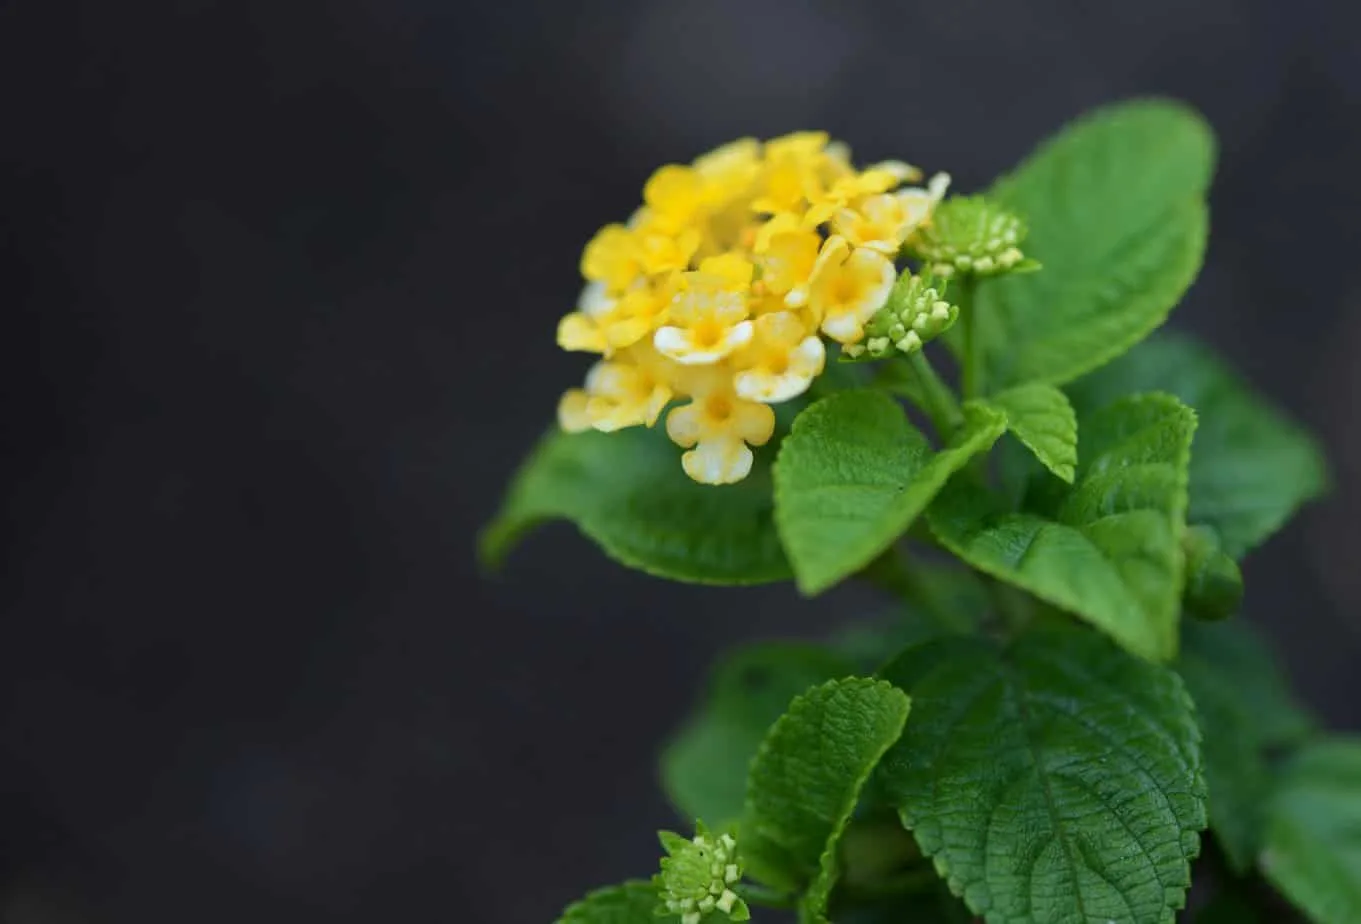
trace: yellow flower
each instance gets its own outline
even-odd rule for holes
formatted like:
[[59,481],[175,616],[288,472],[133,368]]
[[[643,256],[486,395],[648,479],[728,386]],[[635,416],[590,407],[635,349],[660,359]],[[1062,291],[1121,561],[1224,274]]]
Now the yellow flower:
[[621,290],[627,288],[643,270],[641,247],[632,230],[620,224],[612,224],[601,228],[587,245],[583,253],[580,268],[583,277],[590,281],[602,282],[609,290]]
[[603,353],[609,349],[610,344],[605,332],[600,325],[600,319],[610,314],[617,302],[608,296],[604,282],[591,282],[584,288],[578,300],[577,311],[568,314],[560,320],[557,333],[557,343],[563,350]]
[[678,232],[700,219],[705,205],[705,181],[698,171],[691,167],[676,165],[667,165],[660,168],[649,178],[644,188],[644,200],[650,216],[658,228],[670,232]]
[[576,432],[591,428],[607,432],[641,424],[651,427],[675,393],[676,373],[671,364],[643,344],[622,352],[615,359],[598,361],[588,372],[584,389],[572,389],[565,393],[559,405],[559,422],[565,431]]
[[821,192],[819,173],[827,160],[825,152],[829,139],[825,132],[798,132],[768,141],[765,147],[765,169],[761,178],[762,194],[752,203],[754,211],[772,214],[793,213],[801,215],[808,200]]
[[721,386],[696,395],[690,403],[674,409],[667,415],[666,426],[668,435],[678,445],[689,450],[682,457],[682,466],[687,475],[695,481],[707,484],[729,484],[745,478],[752,468],[753,455],[748,445],[764,445],[773,435],[775,422],[774,413],[767,405],[742,400],[728,387]]
[[735,355],[732,365],[738,370],[733,380],[735,392],[739,398],[770,404],[787,401],[803,393],[823,370],[825,361],[825,348],[815,331],[810,331],[799,317],[791,312],[781,311],[762,315],[753,322],[755,330],[752,343]]
[[659,327],[654,337],[654,345],[660,354],[686,365],[715,364],[751,340],[753,329],[749,316],[748,299],[753,265],[735,253],[704,260],[699,271],[681,274],[680,289],[673,298],[669,310],[670,326]]
[[891,194],[885,193],[868,196],[855,207],[840,209],[834,217],[834,229],[856,246],[872,249],[891,257],[897,254],[908,237],[929,220],[935,208],[943,198],[950,179],[948,174],[937,174],[931,180],[927,189],[915,188],[903,189]]
[[811,227],[824,223],[830,219],[840,210],[866,197],[882,194],[895,187],[905,180],[920,175],[917,169],[901,162],[886,162],[858,173],[853,173],[839,179],[823,192],[811,199],[810,207],[803,219],[804,225]]
[[865,248],[852,249],[844,237],[833,235],[824,245],[810,288],[810,308],[820,324],[822,332],[841,343],[854,343],[862,338],[864,325],[886,301],[896,279],[896,271],[892,261],[876,251]]
[[761,282],[774,294],[785,295],[799,289],[801,294],[794,295],[790,305],[796,307],[806,301],[806,284],[812,274],[822,242],[816,231],[802,226],[798,219],[789,214],[781,214],[765,223],[758,232],[754,244],[758,263],[762,271]]
[[692,166],[704,184],[704,199],[707,206],[714,208],[726,206],[748,195],[760,170],[760,142],[751,138],[743,138],[720,147],[696,159]]

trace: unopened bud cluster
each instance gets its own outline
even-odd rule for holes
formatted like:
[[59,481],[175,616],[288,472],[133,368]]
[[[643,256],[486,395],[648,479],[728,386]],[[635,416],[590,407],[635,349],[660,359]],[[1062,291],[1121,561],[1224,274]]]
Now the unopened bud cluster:
[[981,276],[994,275],[1019,269],[1033,268],[1034,264],[1026,260],[1019,246],[1025,239],[1027,228],[1020,218],[979,196],[949,198],[938,207],[929,226],[921,230],[912,244],[912,251],[938,275],[947,277],[957,272],[967,272]]
[[948,329],[958,317],[959,309],[944,298],[944,285],[935,281],[931,274],[915,275],[905,271],[899,278],[886,303],[865,325],[866,337],[861,343],[843,346],[843,354],[851,359],[881,359],[896,351],[911,354]]
[[748,907],[732,888],[742,877],[742,869],[737,854],[736,840],[730,834],[712,835],[702,824],[697,824],[695,837],[689,840],[670,832],[660,832],[659,838],[668,856],[661,859],[661,872],[657,878],[661,904],[658,914],[679,914],[682,924],[697,924],[710,913],[719,912],[734,922],[749,921],[750,915]]

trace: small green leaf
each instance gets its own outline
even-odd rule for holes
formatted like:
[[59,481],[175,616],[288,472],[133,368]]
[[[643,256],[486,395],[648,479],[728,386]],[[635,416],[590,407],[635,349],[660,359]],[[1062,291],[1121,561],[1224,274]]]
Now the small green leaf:
[[1193,698],[1202,732],[1211,826],[1233,870],[1242,875],[1250,869],[1260,844],[1264,805],[1271,787],[1265,751],[1278,745],[1296,743],[1309,733],[1312,723],[1293,698],[1271,657],[1248,627],[1240,621],[1218,625],[1190,622],[1184,626],[1182,652],[1176,666]]
[[1284,771],[1269,804],[1265,844],[1259,863],[1265,877],[1316,924],[1353,924],[1361,920],[1361,738],[1341,738],[1314,743],[1298,754]]
[[1129,391],[1155,389],[1172,393],[1199,412],[1202,422],[1194,443],[1191,464],[1189,521],[1215,527],[1227,554],[1238,559],[1280,528],[1300,505],[1324,493],[1328,482],[1326,464],[1317,444],[1308,433],[1255,394],[1207,348],[1184,336],[1162,333],[1106,367],[1069,387],[1068,391],[1080,415],[1100,407]]
[[1006,414],[1008,428],[1035,456],[1045,467],[1062,480],[1071,484],[1074,480],[1078,455],[1078,427],[1075,412],[1064,393],[1051,385],[1029,384],[1016,387],[990,397],[984,402]]
[[752,584],[789,579],[790,571],[771,520],[773,504],[768,459],[771,450],[758,451],[756,465],[749,477],[736,485],[717,487],[694,483],[682,472],[678,450],[659,432],[636,428],[613,433],[549,434],[516,475],[501,512],[480,538],[480,553],[487,564],[496,566],[527,530],[548,519],[568,519],[618,562],[663,578],[706,584]]
[[1216,531],[1209,526],[1195,526],[1187,529],[1183,537],[1183,547],[1186,557],[1186,585],[1184,589],[1184,605],[1187,612],[1199,618],[1212,621],[1228,618],[1238,611],[1244,591],[1241,572],[1236,562],[1223,552],[1221,542]]
[[641,924],[648,921],[678,921],[679,917],[657,918],[654,913],[658,900],[657,890],[653,883],[645,881],[629,881],[619,885],[603,888],[593,892],[568,907],[558,920],[556,924]]
[[972,566],[1090,621],[1134,653],[1156,661],[1175,657],[1184,562],[1180,546],[1186,502],[1186,476],[1190,443],[1195,425],[1195,414],[1168,395],[1129,396],[1084,422],[1083,460],[1077,483],[1054,496],[1046,513],[1009,512],[988,493],[957,479],[930,509],[928,521],[940,542]]
[[827,682],[796,698],[765,739],[749,773],[746,811],[740,829],[742,851],[752,875],[773,885],[804,892],[800,912],[803,920],[822,921],[836,876],[837,843],[855,807],[860,790],[885,751],[900,736],[910,707],[907,696],[884,681],[861,678]]
[[945,449],[936,453],[895,401],[883,393],[868,390],[841,393],[819,401],[798,417],[781,448],[775,468],[776,523],[802,593],[817,594],[864,567],[898,539],[930,502],[951,475],[977,454],[986,451],[1004,431],[1005,419],[1000,413],[981,406],[965,406],[966,424]]
[[948,639],[909,650],[880,673],[913,697],[913,720],[882,762],[880,773],[903,818],[954,892],[991,924],[1082,924],[1112,920],[1134,924],[1165,924],[1183,904],[1206,815],[1197,725],[1188,695],[1173,671],[1129,656],[1095,633],[1069,625],[1026,633],[1004,648],[980,639]]
[[703,705],[668,745],[661,758],[661,779],[668,797],[684,819],[706,818],[721,828],[740,818],[744,808],[748,768],[770,726],[783,714],[795,696],[824,681],[855,673],[854,663],[847,657],[812,645],[778,642],[752,645],[732,652],[715,667]]
[[1207,232],[1205,196],[1213,171],[1214,141],[1207,124],[1188,107],[1171,101],[1141,100],[1103,108],[1068,126],[995,186],[989,196],[1024,219],[1031,229],[1025,252],[1045,266],[1042,272],[982,281],[975,300],[987,385],[998,390],[1033,381],[1063,384],[1123,353],[1163,322],[1199,271]]

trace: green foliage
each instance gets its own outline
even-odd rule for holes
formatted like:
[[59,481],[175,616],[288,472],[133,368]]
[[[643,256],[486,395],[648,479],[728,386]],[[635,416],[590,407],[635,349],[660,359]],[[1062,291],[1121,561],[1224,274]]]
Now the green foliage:
[[739,484],[720,490],[693,482],[680,470],[673,447],[661,433],[636,428],[615,433],[552,434],[545,437],[515,478],[501,512],[481,536],[480,549],[485,563],[497,565],[527,530],[548,519],[570,519],[608,555],[622,563],[657,576],[682,581],[713,584],[755,584],[787,579],[791,574],[774,529],[769,465],[760,460],[770,452],[762,450],[753,473]]
[[1013,512],[1003,507],[991,494],[966,482],[954,482],[928,514],[933,532],[946,547],[974,567],[1091,621],[1135,654],[1161,661],[1175,656],[1183,564],[1180,546],[1186,500],[1186,474],[1195,414],[1168,395],[1146,395],[1123,399],[1083,424],[1083,459],[1076,484],[1057,493],[1044,512]]
[[1128,656],[1096,634],[1072,626],[1027,633],[1005,647],[974,639],[955,639],[908,650],[880,674],[913,696],[913,717],[900,740],[885,757],[881,771],[907,825],[955,892],[988,921],[1012,924],[1084,924],[1091,921],[1170,922],[1183,901],[1206,815],[1197,726],[1189,697],[1173,671]]
[[945,449],[936,453],[895,401],[879,391],[844,392],[819,401],[798,417],[781,449],[775,469],[776,523],[802,593],[817,594],[864,567],[895,542],[925,509],[950,476],[978,453],[986,451],[1004,430],[1005,417],[979,405],[966,408],[966,424]]
[[1183,602],[1187,612],[1201,619],[1214,620],[1227,618],[1237,612],[1244,592],[1242,575],[1237,563],[1223,551],[1221,542],[1216,531],[1209,526],[1194,526],[1187,529],[1183,537],[1183,548],[1186,564],[1186,580]]
[[798,697],[770,731],[753,763],[749,775],[746,811],[740,827],[743,853],[754,876],[782,888],[805,889],[800,916],[806,920],[821,921],[835,881],[837,844],[855,806],[860,790],[882,755],[901,733],[909,711],[909,698],[889,684],[872,679],[850,678],[823,684]]
[[1027,219],[1030,229],[1025,252],[1045,266],[1041,272],[982,281],[973,307],[978,313],[986,382],[998,390],[1033,381],[1063,384],[1121,354],[1163,322],[1199,270],[1207,232],[1205,197],[1214,166],[1214,137],[1197,114],[1177,103],[1149,100],[1103,108],[1068,127],[993,188],[990,198]]
[[1310,721],[1294,702],[1267,650],[1249,629],[1240,623],[1213,625],[1189,622],[1185,627],[1182,652],[1177,667],[1194,700],[1202,732],[1206,779],[1209,786],[1211,826],[1232,868],[1240,874],[1250,869],[1260,843],[1264,804],[1271,788],[1267,752],[1277,746],[1299,742],[1310,730]]
[[[1255,394],[1207,349],[1180,335],[1151,336],[1199,272],[1215,143],[1203,121],[1179,103],[1147,99],[1104,108],[1066,128],[984,195],[950,198],[906,239],[896,285],[841,358],[881,360],[876,364],[830,363],[803,399],[782,405],[783,421],[746,480],[720,488],[691,483],[656,429],[546,437],[516,477],[502,511],[480,539],[483,560],[496,565],[537,522],[566,518],[619,562],[665,578],[715,585],[791,580],[808,596],[857,577],[895,603],[876,625],[840,617],[824,643],[751,644],[719,662],[698,709],[664,749],[661,781],[681,817],[718,822],[689,840],[663,831],[660,876],[596,892],[566,910],[560,924],[632,924],[660,916],[684,924],[747,919],[749,904],[797,910],[802,924],[986,921],[990,924],[1169,924],[1183,904],[1207,823],[1229,868],[1195,921],[1278,920],[1276,909],[1252,907],[1269,882],[1318,924],[1361,923],[1361,739],[1326,739],[1292,696],[1266,645],[1237,619],[1245,587],[1239,561],[1327,487],[1326,467],[1314,439]],[[925,346],[938,335],[954,348],[966,402],[932,364]],[[719,400],[706,427],[721,435],[727,413]],[[891,254],[893,240],[863,244]]]
[[1064,393],[1053,386],[1034,383],[1013,388],[989,397],[985,403],[1003,413],[1007,419],[1007,427],[1035,456],[1047,469],[1062,480],[1071,484],[1074,480],[1078,456],[1078,425],[1075,412]]
[[1201,420],[1192,453],[1189,521],[1210,526],[1216,529],[1226,553],[1237,559],[1274,533],[1300,505],[1320,495],[1327,486],[1327,471],[1321,452],[1312,437],[1260,398],[1206,348],[1187,337],[1163,334],[1146,342],[1108,366],[1069,387],[1069,393],[1080,414],[1102,406],[1130,391],[1153,389],[1170,392],[1198,411]]
[[1361,919],[1361,738],[1327,740],[1308,745],[1284,769],[1267,810],[1267,826],[1261,864],[1264,876],[1316,924],[1354,924]]
[[703,706],[670,743],[661,757],[661,781],[672,803],[684,818],[709,818],[721,827],[740,818],[744,807],[748,767],[771,725],[783,714],[794,697],[817,684],[856,672],[851,659],[812,644],[762,643],[734,651],[715,668]]
[[[653,915],[658,899],[657,889],[650,881],[630,881],[622,884],[596,890],[567,908],[556,924],[638,924],[645,921],[661,921]],[[672,916],[669,920],[678,921],[678,917]]]

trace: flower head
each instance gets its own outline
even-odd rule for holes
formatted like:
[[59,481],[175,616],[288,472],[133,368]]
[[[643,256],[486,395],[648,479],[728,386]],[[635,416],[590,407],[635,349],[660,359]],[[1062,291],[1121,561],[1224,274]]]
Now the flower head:
[[855,348],[865,339],[865,327],[887,300],[897,274],[893,259],[920,236],[945,188],[937,177],[924,189],[901,187],[920,178],[920,170],[896,160],[856,169],[846,147],[818,131],[800,131],[764,142],[749,138],[734,141],[685,164],[666,164],[647,178],[640,206],[626,222],[606,225],[587,243],[579,266],[587,284],[574,309],[560,320],[556,337],[562,349],[597,354],[582,387],[568,390],[558,408],[563,429],[611,431],[632,426],[652,426],[666,414],[666,432],[684,451],[680,465],[691,478],[711,485],[743,479],[753,466],[753,450],[773,437],[774,415],[769,406],[799,397],[825,368],[825,337]]
[[1038,268],[1038,264],[1026,260],[1019,246],[1026,238],[1027,228],[1019,217],[980,196],[954,197],[936,209],[931,221],[913,241],[911,250],[940,276],[949,276],[956,272],[967,272],[982,276]]

